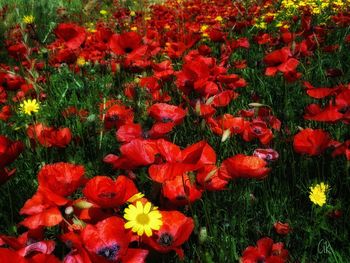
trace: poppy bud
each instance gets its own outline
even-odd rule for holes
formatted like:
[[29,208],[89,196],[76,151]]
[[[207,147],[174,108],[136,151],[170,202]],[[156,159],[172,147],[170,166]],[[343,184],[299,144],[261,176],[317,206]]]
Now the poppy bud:
[[274,228],[276,232],[277,233],[281,235],[287,235],[291,230],[291,228],[288,223],[283,223],[279,221],[274,224]]
[[88,122],[95,122],[96,118],[96,115],[94,114],[92,114],[88,116],[87,119]]
[[224,142],[230,137],[231,133],[230,129],[227,129],[223,132],[221,142]]
[[201,227],[199,233],[199,242],[202,244],[206,242],[208,235],[207,236],[207,231],[206,227]]
[[93,204],[87,201],[83,200],[82,200],[78,202],[73,205],[79,209],[87,209],[92,207],[93,205]]
[[337,209],[333,210],[327,215],[332,218],[337,219],[341,217],[343,213],[341,210]]

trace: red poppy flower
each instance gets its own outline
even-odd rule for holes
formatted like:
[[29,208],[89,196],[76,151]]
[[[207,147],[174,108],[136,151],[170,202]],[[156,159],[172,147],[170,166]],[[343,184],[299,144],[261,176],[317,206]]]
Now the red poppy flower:
[[62,63],[72,64],[75,63],[77,59],[77,55],[75,51],[69,48],[63,48],[65,49],[56,50],[53,52],[50,58],[50,64],[57,67]]
[[196,180],[202,189],[210,191],[216,191],[225,189],[226,185],[228,184],[228,180],[222,179],[219,175],[219,170],[217,166],[215,165],[207,165],[196,171],[197,172],[196,176]]
[[124,32],[126,33],[112,35],[109,42],[109,46],[114,53],[118,55],[122,55],[131,53],[133,52],[142,46],[142,37],[138,34],[135,32]]
[[309,120],[324,122],[334,122],[339,120],[343,118],[344,114],[340,112],[341,107],[339,106],[335,106],[331,104],[322,109],[318,104],[310,104],[305,110],[304,119]]
[[62,215],[58,207],[63,206],[70,201],[63,196],[71,195],[83,182],[84,168],[83,166],[66,163],[56,163],[54,164],[45,165],[40,171],[38,175],[39,187],[37,193],[30,199],[26,201],[26,202],[20,211],[20,214],[30,215],[20,223],[30,229],[35,229],[39,227],[51,227],[60,223],[63,219]]
[[28,263],[59,263],[61,262],[58,258],[51,254],[37,254],[32,257],[28,259]]
[[105,27],[102,25],[103,26],[98,26],[97,30],[95,34],[97,40],[104,43],[108,43],[110,39],[113,34],[112,30],[109,28]]
[[107,155],[104,159],[104,162],[108,163],[112,165],[114,169],[133,169],[139,166],[143,166],[151,164],[155,162],[155,155],[159,152],[154,142],[149,140],[135,139],[130,142],[125,144],[120,147],[121,156],[119,157],[115,155],[111,154]]
[[307,154],[311,156],[319,155],[323,153],[325,149],[329,146],[329,144],[331,141],[330,135],[326,132],[325,132],[321,129],[314,130],[310,128],[308,128],[301,131],[297,134],[294,137],[293,144],[294,150],[298,153],[303,154]]
[[159,90],[161,87],[158,82],[158,79],[156,77],[152,76],[148,77],[144,77],[140,78],[140,82],[139,83],[141,87],[145,88],[148,92],[152,93]]
[[203,103],[199,100],[197,100],[194,107],[196,112],[198,115],[204,117],[202,118],[208,119],[212,117],[216,112],[216,109],[210,105],[208,105]]
[[146,138],[153,138],[155,139],[164,137],[167,133],[171,132],[174,127],[175,127],[175,123],[170,120],[170,122],[157,122],[153,124],[151,128],[145,135]]
[[288,223],[284,223],[277,221],[279,222],[274,223],[274,228],[276,232],[277,233],[281,235],[287,235],[292,230]]
[[106,176],[95,176],[94,178],[90,179],[83,190],[83,192],[87,199],[100,206],[104,208],[115,208],[123,204],[132,196],[138,192],[138,191],[133,181],[125,176],[118,176],[116,181]]
[[240,262],[245,263],[261,262],[272,263],[283,263],[287,261],[288,257],[288,252],[284,247],[283,243],[274,243],[271,238],[262,238],[257,241],[257,247],[250,246],[245,249],[241,258]]
[[0,73],[0,84],[7,90],[15,90],[20,89],[21,85],[24,84],[25,84],[25,80],[23,77],[16,75],[8,73]]
[[[208,80],[210,76],[210,71],[209,67],[208,62],[205,58],[200,57],[190,62],[185,63],[182,68],[182,69],[177,75],[177,79],[176,84],[183,92],[188,93],[190,89],[194,88],[194,84],[198,81],[197,85],[197,89],[201,88],[205,88],[206,84],[206,80]],[[199,84],[202,84],[200,88]]]
[[30,216],[29,216],[23,220],[20,224],[30,229],[36,229],[40,227],[51,227],[56,225],[62,222],[63,218],[61,213],[57,207],[52,207],[40,213]]
[[25,263],[27,262],[24,258],[19,255],[14,251],[10,249],[6,248],[1,248],[0,246],[0,256],[1,262],[12,263]]
[[212,102],[211,105],[215,107],[223,107],[227,106],[230,102],[238,97],[238,93],[235,92],[231,90],[227,90],[219,93],[212,98]]
[[176,124],[180,124],[183,120],[186,115],[186,111],[179,107],[172,105],[171,105],[164,103],[155,103],[148,109],[149,115],[157,121],[166,123],[168,122],[172,122]]
[[256,156],[268,162],[271,161],[276,161],[279,157],[279,156],[278,152],[273,149],[269,149],[269,148],[267,149],[255,149],[253,153],[253,156]]
[[180,162],[182,159],[182,155],[180,147],[175,144],[172,143],[163,139],[160,139],[156,141],[156,146],[158,150],[158,152],[161,156],[164,159],[168,162]]
[[37,230],[31,230],[24,233],[20,236],[18,238],[9,236],[1,236],[0,234],[0,239],[10,248],[16,251],[21,257],[25,257],[29,259],[33,258],[33,255],[40,253],[41,254],[47,254],[47,255],[52,253],[55,247],[55,242],[51,240],[43,240],[43,232],[41,228]]
[[[120,260],[124,262],[124,258],[131,252],[132,253],[136,251],[128,251],[128,247],[132,237],[131,231],[127,231],[124,227],[125,222],[121,218],[115,217],[110,217],[96,224],[95,226],[91,225],[87,225],[82,231],[81,236],[84,246],[88,250],[92,262],[101,263],[115,261],[115,262]],[[143,259],[147,256],[146,252]]]
[[250,141],[255,138],[258,138],[261,143],[265,145],[270,143],[270,142],[273,138],[273,134],[271,130],[267,126],[266,122],[258,120],[253,120],[251,123],[247,122],[245,123],[245,127],[242,138],[246,141]]
[[5,89],[0,85],[0,103],[6,103],[7,101],[7,94]]
[[267,162],[260,158],[255,156],[248,156],[243,154],[239,154],[225,160],[224,160],[220,168],[220,176],[224,179],[232,179],[241,177],[244,178],[251,178],[262,179],[267,176],[271,169],[266,167]]
[[205,141],[200,141],[196,143],[189,146],[182,151],[183,164],[184,163],[195,164],[200,167],[206,165],[212,165],[216,163],[216,153],[212,147]]
[[164,197],[171,202],[171,204],[178,206],[183,206],[193,202],[201,198],[202,192],[195,184],[195,181],[191,183],[190,177],[184,173],[183,175],[179,175],[174,177],[173,179],[167,180],[163,183],[162,188],[162,192]]
[[84,166],[67,163],[60,162],[58,163],[50,164],[46,165],[39,171],[38,176],[39,188],[51,195],[68,196],[74,193],[79,186],[81,186],[84,181]]
[[133,122],[134,115],[132,109],[129,108],[121,104],[116,104],[110,107],[109,107],[105,115],[105,120],[104,118],[105,124],[105,128],[109,129],[116,126],[117,130],[121,125],[134,123]]
[[53,196],[49,195],[46,194],[48,193],[43,192],[39,189],[32,197],[25,202],[24,206],[20,209],[20,214],[30,215],[34,215],[42,213],[46,210],[50,208],[59,206],[63,206],[67,204],[68,200],[58,195]]
[[72,49],[76,49],[81,46],[83,42],[84,42],[86,37],[86,33],[84,28],[72,23],[62,23],[57,26],[57,27],[54,32],[55,32],[56,36],[63,41],[68,48]]
[[24,145],[22,142],[18,141],[12,141],[6,137],[2,135],[0,135],[0,168],[3,168],[13,162],[19,155],[23,150],[24,149]]
[[334,157],[340,155],[346,155],[344,156],[348,159],[346,160],[350,160],[350,140],[348,140],[336,146],[333,152],[332,153],[332,157]]
[[29,54],[27,46],[23,43],[15,43],[17,44],[12,44],[8,46],[7,47],[8,54],[12,57],[18,60],[23,60]]
[[183,54],[188,48],[183,42],[167,42],[167,44],[165,48],[165,52],[166,51],[169,58],[174,59],[180,58]]
[[51,141],[53,146],[56,147],[63,148],[65,147],[71,142],[72,136],[71,132],[69,128],[65,127],[66,128],[61,128],[54,130],[51,134]]
[[328,88],[322,87],[316,88],[313,86],[308,82],[304,82],[304,87],[308,90],[306,91],[309,96],[313,98],[319,99],[327,97],[333,94],[338,91],[338,88]]
[[350,124],[350,88],[346,89],[341,92],[336,96],[335,101],[336,106],[340,108],[339,109],[338,111],[343,114],[343,122],[347,124]]
[[296,69],[299,63],[299,61],[294,58],[290,58],[293,56],[289,47],[284,47],[284,48],[277,50],[274,51],[265,56],[263,61],[268,67],[266,68],[265,75],[269,76],[273,76],[279,71],[285,73],[290,72],[294,72]]
[[167,180],[172,180],[175,176],[186,173],[186,172],[191,171],[195,169],[195,165],[181,162],[183,161],[181,150],[180,147],[174,144],[163,139],[159,139],[156,143],[156,146],[158,150],[159,156],[160,157],[155,164],[151,165],[148,170],[150,177],[155,181],[159,183],[163,183]]
[[154,181],[159,183],[163,183],[167,181],[168,180],[172,180],[177,176],[185,173],[191,171],[195,170],[196,166],[193,164],[187,164],[179,162],[165,162],[167,163],[159,164],[154,164],[149,167],[148,171],[150,178]]
[[38,124],[29,126],[27,130],[27,134],[30,139],[35,143],[37,140],[42,146],[47,147],[58,147],[63,148],[65,147],[71,142],[72,136],[71,132],[69,128],[62,128],[56,129],[52,127],[48,127],[40,123]]
[[155,78],[160,79],[164,81],[170,80],[172,75],[174,75],[174,71],[170,60],[165,60],[160,63],[156,64],[152,64],[152,67],[154,71],[154,74]]
[[8,120],[11,116],[11,107],[8,105],[6,105],[2,107],[0,111],[0,120],[2,120],[6,122],[8,121]]
[[246,121],[241,117],[234,117],[233,115],[229,114],[225,114],[217,118],[217,120],[211,119],[213,120],[208,120],[209,122],[208,123],[213,132],[219,135],[223,135],[224,131],[229,131],[229,135],[237,134],[241,134],[243,132],[247,122],[249,123],[250,122]]
[[67,254],[63,260],[63,263],[93,263],[90,258],[88,253],[85,248],[84,248],[82,239],[81,239],[80,235],[77,234],[73,232],[69,232],[60,236],[60,239],[65,243],[67,247],[71,249],[71,251]]
[[142,136],[142,128],[140,124],[136,124],[132,123],[133,124],[127,124],[120,126],[116,133],[116,139],[121,142],[130,142],[135,139],[143,137]]
[[260,45],[267,44],[267,43],[271,43],[273,40],[271,36],[267,33],[260,33],[255,37],[255,41]]
[[180,212],[176,211],[161,211],[163,224],[159,230],[154,232],[153,237],[146,237],[143,239],[144,243],[145,243],[157,251],[163,253],[167,253],[171,251],[175,251],[179,256],[182,260],[184,258],[184,254],[181,245],[187,241],[192,232],[194,228],[194,224],[193,219],[184,215]]

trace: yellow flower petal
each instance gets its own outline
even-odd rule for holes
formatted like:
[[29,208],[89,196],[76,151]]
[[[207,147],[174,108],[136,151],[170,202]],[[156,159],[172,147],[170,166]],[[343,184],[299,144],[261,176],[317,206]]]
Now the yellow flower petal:
[[150,226],[149,225],[145,225],[144,229],[146,234],[148,237],[152,236],[152,231]]
[[149,202],[147,202],[144,207],[143,213],[144,212],[146,214],[148,214],[150,212],[151,208],[151,203]]

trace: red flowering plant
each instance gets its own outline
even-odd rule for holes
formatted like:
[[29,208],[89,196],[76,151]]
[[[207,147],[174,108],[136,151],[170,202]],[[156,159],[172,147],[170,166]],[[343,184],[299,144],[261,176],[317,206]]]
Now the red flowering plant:
[[263,61],[267,66],[265,73],[266,76],[275,76],[277,72],[282,72],[285,78],[290,81],[293,81],[301,77],[301,74],[296,72],[296,69],[299,63],[299,61],[293,57],[292,53],[289,47],[284,47],[284,48],[277,50],[274,51],[270,53],[265,56]]
[[245,249],[240,260],[241,263],[263,262],[274,263],[282,263],[287,262],[288,256],[288,250],[284,249],[284,243],[275,243],[271,238],[265,237],[267,238],[262,238],[257,241],[257,247],[250,246]]
[[304,86],[308,95],[313,98],[318,99],[322,99],[334,96],[334,100],[330,100],[328,104],[323,108],[318,104],[311,104],[307,106],[305,112],[304,119],[317,121],[324,122],[333,122],[342,121],[345,123],[349,123],[349,117],[350,113],[349,108],[350,90],[348,84],[344,85],[339,85],[332,88],[325,87],[321,87],[317,88],[313,86],[308,82],[304,82]]
[[37,191],[32,198],[26,201],[19,214],[28,215],[20,224],[30,229],[36,229],[40,227],[49,227],[57,225],[64,219],[59,208],[66,205],[71,201],[65,197],[74,193],[84,182],[84,166],[61,162],[59,163],[45,165],[38,173],[38,178],[39,186]]
[[192,232],[194,228],[194,223],[192,218],[187,217],[181,213],[177,211],[161,211],[163,223],[159,230],[155,232],[153,236],[145,238],[144,242],[153,249],[162,253],[166,253],[173,250],[178,254],[181,259],[185,258],[184,257],[184,253],[182,249],[181,250],[181,245],[188,239]]
[[330,145],[331,139],[328,133],[320,129],[314,130],[310,128],[308,128],[301,131],[297,134],[294,136],[293,145],[295,151],[302,154],[307,154],[311,156],[319,155],[323,153],[325,149]]
[[248,142],[254,139],[258,139],[263,145],[268,145],[273,138],[273,134],[272,130],[280,131],[281,123],[279,119],[273,115],[270,109],[266,107],[259,107],[259,109],[243,110],[239,111],[239,116],[236,117],[230,114],[226,114],[219,116],[215,119],[210,117],[206,120],[210,128],[214,133],[222,136],[222,142],[226,141],[229,137],[236,134],[240,134],[242,136],[243,140]]
[[34,125],[29,126],[27,130],[27,134],[31,141],[34,146],[38,141],[42,146],[47,147],[58,147],[63,148],[65,147],[71,142],[72,136],[71,132],[69,128],[62,128],[56,129],[53,127],[48,127],[43,124],[39,123]]
[[[310,213],[304,213],[309,207],[305,188],[313,180],[328,177],[324,189],[312,187],[312,199],[332,207],[331,211],[346,211],[348,180],[337,180],[347,173],[345,159],[350,160],[350,144],[346,127],[350,122],[350,91],[346,79],[348,71],[346,51],[350,41],[346,27],[350,22],[347,5],[340,3],[323,4],[295,3],[293,10],[283,1],[235,1],[169,0],[164,3],[151,5],[145,1],[132,3],[117,1],[102,4],[88,1],[76,15],[73,22],[69,22],[70,5],[50,10],[47,17],[40,17],[36,2],[32,9],[33,14],[25,17],[18,25],[8,25],[19,15],[7,17],[8,7],[0,7],[1,30],[7,31],[0,58],[11,58],[0,63],[0,75],[0,184],[4,183],[17,171],[19,176],[1,188],[0,206],[3,210],[0,240],[0,262],[43,262],[87,263],[171,261],[176,253],[180,260],[217,262],[226,261],[282,263],[288,260],[288,253],[282,242],[275,243],[271,238],[260,238],[255,246],[241,247],[262,234],[272,232],[287,244],[306,236],[303,243],[294,242],[292,261],[296,260],[301,250],[303,260],[318,261],[321,255],[308,255],[305,250],[314,252],[321,234],[332,242],[347,244],[346,227],[335,216],[313,207]],[[40,114],[34,114],[39,106],[31,103],[26,118],[21,118],[24,103],[29,98],[41,102]],[[240,232],[246,237],[239,242],[230,238],[230,234]],[[18,158],[25,145],[33,147],[23,154],[26,159]],[[279,78],[268,78],[280,74],[291,84],[282,83]],[[342,246],[337,246],[337,256],[343,256]],[[344,234],[333,237],[327,229]],[[314,128],[300,129],[311,121]],[[20,218],[16,216],[15,209],[21,207]],[[311,102],[304,110],[303,99]],[[30,176],[38,170],[37,181]],[[321,155],[329,148],[331,156]],[[303,75],[309,79],[297,82]],[[275,218],[285,218],[284,224]],[[236,249],[243,251],[240,258]],[[318,167],[310,174],[310,168]],[[345,158],[331,159],[341,155]]]
[[16,169],[9,170],[9,169],[5,167],[7,166],[13,162],[21,153],[24,149],[24,145],[22,142],[18,141],[13,141],[2,135],[0,135],[0,185],[3,184],[12,177],[15,173]]

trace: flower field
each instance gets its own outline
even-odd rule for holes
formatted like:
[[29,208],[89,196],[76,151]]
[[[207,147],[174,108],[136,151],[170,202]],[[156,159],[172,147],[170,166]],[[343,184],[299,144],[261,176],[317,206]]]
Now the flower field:
[[0,0],[0,263],[106,263],[177,262],[304,263],[350,262],[350,0],[233,0],[101,1],[91,0],[49,1]]

